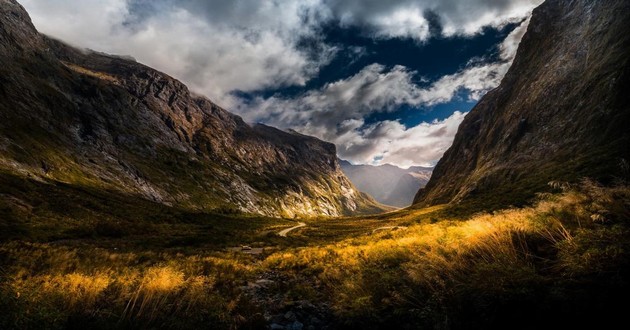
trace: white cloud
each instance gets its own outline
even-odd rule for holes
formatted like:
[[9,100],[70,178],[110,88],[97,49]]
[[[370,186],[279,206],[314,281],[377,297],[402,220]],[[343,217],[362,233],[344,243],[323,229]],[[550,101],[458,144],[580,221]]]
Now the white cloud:
[[451,144],[458,127],[466,114],[456,111],[449,117],[441,121],[436,120],[429,123],[422,123],[409,129],[397,121],[384,121],[370,125],[357,132],[343,136],[344,143],[339,143],[338,152],[341,158],[350,159],[354,162],[361,163],[382,164],[389,163],[404,167],[415,165],[433,166]]
[[[230,100],[228,93],[235,90],[251,91],[264,88],[303,84],[315,74],[323,64],[329,62],[336,49],[323,43],[317,37],[318,22],[308,16],[310,2],[295,0],[276,2],[261,1],[237,2],[225,2],[221,12],[214,12],[214,16],[210,18],[202,12],[196,12],[197,6],[193,1],[187,7],[165,1],[147,2],[122,0],[90,0],[74,1],[52,0],[21,0],[40,31],[76,45],[110,53],[131,55],[146,64],[164,71],[186,82],[194,90],[224,104]],[[314,41],[317,52],[306,52],[298,49],[297,45],[304,37]]]
[[469,1],[447,0],[436,0],[432,10],[438,13],[444,13],[440,15],[442,20],[443,28],[443,34],[446,36],[459,35],[472,35],[480,33],[484,27],[493,27],[498,28],[510,23],[518,22],[529,16],[532,9],[542,3],[545,0],[475,0]]
[[429,24],[426,19],[427,13],[431,12],[438,19],[442,29],[441,34],[445,36],[464,35],[472,35],[481,33],[484,27],[500,27],[510,23],[517,22],[527,17],[533,8],[543,2],[543,0],[391,0],[387,1],[371,0],[323,0],[331,12],[333,17],[339,20],[344,25],[356,25],[371,29],[375,37],[407,37],[422,41],[430,37],[429,30]]
[[[435,13],[442,23],[444,35],[479,33],[484,26],[500,26],[508,22],[524,18],[540,0],[394,0],[390,1],[362,0],[302,0],[270,1],[248,0],[218,1],[183,0],[22,0],[23,5],[28,9],[37,28],[43,32],[79,46],[111,53],[131,55],[143,62],[181,79],[195,90],[230,108],[234,100],[227,95],[234,90],[248,91],[292,85],[302,85],[317,73],[321,66],[329,62],[337,49],[325,44],[318,34],[322,24],[337,20],[343,25],[354,25],[364,28],[376,38],[410,37],[421,41],[430,37],[429,23],[425,17],[428,11]],[[299,50],[298,43],[306,38],[314,45],[315,51]]]
[[411,37],[420,40],[425,40],[429,38],[429,23],[425,17],[423,12],[418,8],[411,8],[407,9],[398,9],[387,15],[375,17],[372,23],[375,31],[375,35],[379,37],[389,38],[404,37]]
[[518,47],[522,38],[527,30],[530,22],[530,16],[526,20],[521,23],[521,25],[514,29],[506,38],[499,47],[500,51],[500,55],[503,60],[511,62],[514,58],[517,52]]
[[388,120],[366,125],[365,118],[374,113],[391,111],[404,104],[414,106],[429,106],[449,102],[462,90],[466,90],[470,98],[477,100],[484,94],[497,86],[509,68],[519,42],[530,21],[526,20],[510,34],[500,46],[500,61],[495,63],[473,63],[459,72],[441,77],[425,89],[413,83],[413,78],[418,74],[399,65],[389,69],[379,64],[369,65],[353,76],[326,85],[320,89],[310,91],[291,99],[276,97],[258,98],[246,104],[240,104],[236,110],[251,122],[261,122],[283,128],[290,128],[337,144],[340,157],[359,163],[390,163],[402,166],[434,164],[451,144],[457,129],[465,114],[458,111],[442,121],[425,122],[413,127],[406,127],[398,121]]
[[[487,72],[478,67],[450,76],[445,77],[426,89],[422,89],[412,83],[413,73],[400,66],[395,67],[388,71],[382,65],[374,64],[364,68],[361,72],[347,79],[328,84],[321,89],[308,92],[296,98],[288,99],[273,97],[265,99],[259,98],[248,104],[243,104],[238,111],[251,121],[257,121],[283,128],[290,128],[335,143],[338,147],[339,156],[357,163],[373,163],[378,159],[378,163],[392,163],[402,166],[434,164],[451,143],[458,126],[465,114],[457,112],[445,120],[425,123],[409,128],[396,121],[388,120],[366,125],[364,120],[367,116],[376,112],[393,110],[403,104],[419,106],[446,102],[452,99],[460,88],[489,88],[486,84],[475,85],[470,82],[482,72]],[[479,94],[483,91],[475,89]]]
[[[247,91],[293,85],[302,85],[336,54],[337,49],[325,43],[319,34],[322,24],[336,22],[344,26],[356,26],[376,38],[408,37],[422,42],[430,37],[429,15],[441,21],[443,36],[478,34],[486,26],[500,26],[523,18],[542,0],[390,0],[297,0],[275,1],[244,0],[222,1],[179,0],[21,0],[39,30],[76,45],[110,53],[132,55],[140,61],[181,79],[192,88],[252,121],[259,121],[284,128],[291,128],[336,143],[341,156],[357,162],[370,162],[376,159],[401,165],[434,163],[452,140],[456,128],[464,115],[458,111],[443,121],[425,123],[409,128],[394,120],[365,125],[365,119],[373,113],[390,111],[404,104],[413,106],[430,105],[448,102],[462,89],[468,90],[470,97],[476,99],[497,85],[507,70],[526,27],[526,23],[510,34],[500,48],[501,61],[494,63],[473,63],[461,71],[442,77],[424,89],[413,83],[418,74],[401,66],[389,68],[374,63],[352,76],[290,99],[275,97],[256,99],[247,103],[229,94],[236,90]],[[312,48],[307,51],[300,47],[305,39]],[[365,49],[354,49],[357,58]]]

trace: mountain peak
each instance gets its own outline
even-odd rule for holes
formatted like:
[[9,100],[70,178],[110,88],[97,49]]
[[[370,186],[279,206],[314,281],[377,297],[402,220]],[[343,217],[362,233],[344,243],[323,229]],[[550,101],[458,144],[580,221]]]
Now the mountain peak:
[[426,205],[465,201],[496,208],[524,203],[538,192],[547,190],[547,183],[553,180],[574,182],[586,176],[609,182],[620,174],[619,161],[630,159],[630,135],[627,128],[630,123],[630,64],[628,60],[630,47],[630,2],[621,0],[609,1],[580,0],[576,1],[547,1],[534,10],[528,29],[522,40],[513,63],[499,87],[485,95],[466,117],[460,126],[452,145],[437,165],[432,178],[425,188],[419,191],[414,202]]
[[379,202],[388,205],[399,207],[405,207],[411,205],[414,196],[418,189],[424,186],[431,176],[431,169],[427,169],[419,167],[412,167],[405,169],[389,164],[376,166],[368,165],[354,165],[347,161],[340,160],[340,165],[343,172],[357,188],[373,197]]
[[0,27],[0,53],[7,55],[11,55],[29,50],[40,48],[43,46],[42,39],[38,33],[25,9],[17,1],[11,0],[0,0]]
[[24,8],[14,1],[0,0],[0,82],[0,148],[0,171],[19,176],[25,175],[43,181],[138,196],[161,203],[194,210],[206,211],[230,209],[273,216],[334,216],[380,212],[383,207],[357,190],[341,171],[336,160],[336,149],[333,144],[294,132],[287,132],[263,125],[250,126],[239,117],[221,108],[206,98],[193,95],[182,82],[127,57],[76,49],[60,41],[37,34]]

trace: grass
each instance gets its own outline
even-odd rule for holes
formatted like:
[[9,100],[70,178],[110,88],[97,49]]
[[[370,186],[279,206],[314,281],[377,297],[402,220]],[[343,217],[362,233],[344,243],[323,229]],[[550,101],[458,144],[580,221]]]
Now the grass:
[[[627,186],[605,187],[586,181],[579,185],[559,185],[565,191],[542,195],[534,206],[455,217],[447,205],[418,210],[408,209],[372,217],[303,220],[308,225],[291,233],[287,239],[276,237],[275,232],[293,225],[295,221],[251,217],[188,213],[184,211],[135,201],[108,201],[119,204],[121,210],[107,213],[96,198],[86,210],[60,218],[60,211],[22,210],[17,216],[51,215],[51,222],[62,223],[56,234],[30,236],[34,223],[25,221],[21,230],[0,244],[0,329],[89,327],[97,329],[126,328],[260,328],[269,323],[264,317],[293,310],[296,301],[307,301],[327,309],[325,323],[334,328],[426,328],[443,329],[508,327],[512,328],[605,326],[624,317],[624,305],[615,301],[627,296],[630,265],[630,190]],[[100,223],[110,234],[69,235],[68,228],[86,221],[81,212],[101,215]],[[258,257],[229,251],[224,248],[241,244],[264,246],[267,251]],[[274,280],[270,287],[253,295],[246,287],[259,279]],[[140,227],[151,224],[145,232],[128,224],[112,225],[127,216],[136,218]],[[382,226],[403,226],[407,229],[373,231]],[[70,187],[62,187],[58,193],[70,194]],[[307,318],[300,320],[306,327],[314,324]]]

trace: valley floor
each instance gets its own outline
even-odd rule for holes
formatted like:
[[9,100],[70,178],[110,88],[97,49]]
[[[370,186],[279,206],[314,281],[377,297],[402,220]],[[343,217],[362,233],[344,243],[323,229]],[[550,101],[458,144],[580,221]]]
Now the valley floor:
[[[603,326],[623,317],[625,306],[615,303],[627,298],[630,263],[630,188],[623,186],[605,188],[587,181],[555,195],[542,196],[536,206],[472,215],[444,206],[422,209],[409,209],[371,217],[299,220],[306,225],[297,228],[297,221],[249,216],[194,213],[75,187],[43,186],[34,181],[24,185],[9,185],[15,178],[3,176],[0,204],[2,239],[0,246],[0,329],[54,328],[110,329],[114,328],[221,329],[247,328],[298,329],[388,329],[531,328]],[[284,238],[277,232],[294,227]],[[73,201],[73,206],[55,202]]]

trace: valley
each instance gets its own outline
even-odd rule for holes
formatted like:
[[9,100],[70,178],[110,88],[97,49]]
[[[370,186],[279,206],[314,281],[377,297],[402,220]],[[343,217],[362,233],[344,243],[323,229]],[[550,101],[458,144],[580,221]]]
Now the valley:
[[[130,58],[77,48],[38,32],[25,9],[16,0],[0,0],[0,175],[0,329],[264,329],[285,330],[346,329],[609,329],[625,323],[630,289],[630,135],[626,128],[630,122],[630,34],[630,5],[627,1],[545,0],[519,27],[527,27],[513,62],[499,86],[487,92],[462,120],[452,143],[434,168],[356,165],[338,158],[356,148],[370,158],[370,146],[353,139],[344,150],[322,139],[245,120],[192,91],[180,81]],[[385,120],[362,133],[383,137],[404,124]],[[449,131],[446,126],[427,133],[425,139],[438,142]],[[400,68],[369,79],[378,93],[375,80],[409,73]],[[429,151],[416,146],[405,151],[443,154],[438,144]],[[333,123],[340,131],[362,120]],[[326,83],[322,90],[339,88],[344,82]],[[306,99],[320,101],[326,98],[312,91]],[[415,127],[443,125],[436,119]],[[399,155],[385,153],[371,162]]]
[[[397,211],[369,217],[302,219],[297,227],[294,220],[256,216],[192,213],[149,202],[111,200],[109,195],[87,201],[71,198],[69,187],[59,187],[63,200],[73,200],[86,213],[84,218],[62,216],[70,211],[19,198],[2,198],[3,219],[27,211],[29,221],[2,230],[13,237],[0,244],[0,262],[3,266],[0,300],[2,328],[70,328],[81,325],[94,329],[125,328],[285,328],[379,328],[383,326],[460,327],[473,321],[476,327],[504,327],[519,319],[519,328],[529,328],[543,321],[548,325],[606,325],[623,315],[623,306],[613,303],[629,292],[624,280],[629,270],[630,235],[630,187],[607,188],[586,181],[579,185],[567,186],[539,200],[531,207],[464,216],[462,208],[454,209],[446,205]],[[590,314],[607,313],[608,319],[593,321]],[[582,303],[597,301],[596,309]],[[601,220],[593,221],[593,214],[601,215]],[[545,289],[553,282],[553,292]],[[106,207],[115,202],[117,209]],[[552,308],[560,303],[565,309]],[[54,203],[54,194],[46,197]]]

